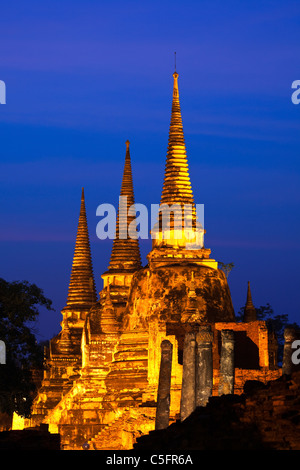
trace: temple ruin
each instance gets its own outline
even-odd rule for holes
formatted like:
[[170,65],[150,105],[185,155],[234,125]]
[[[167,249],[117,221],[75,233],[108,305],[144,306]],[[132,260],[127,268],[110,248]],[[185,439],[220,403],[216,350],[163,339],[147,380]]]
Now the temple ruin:
[[[167,235],[158,220],[153,230],[156,234],[146,265],[142,265],[138,240],[126,236],[131,219],[124,225],[117,216],[116,234],[107,271],[102,274],[103,286],[98,297],[96,293],[85,206],[85,196],[82,190],[80,214],[68,295],[66,305],[62,312],[61,332],[52,339],[45,353],[44,378],[34,402],[31,420],[25,420],[25,427],[33,427],[43,423],[48,424],[51,432],[60,434],[62,449],[71,450],[131,449],[138,437],[156,428],[161,430],[180,418],[182,422],[199,406],[205,406],[210,396],[242,393],[245,382],[250,379],[266,383],[281,376],[282,370],[277,364],[277,343],[274,333],[269,330],[266,322],[257,319],[249,284],[243,322],[237,321],[226,276],[203,243],[204,232],[197,232],[194,248],[189,248],[190,238],[186,232],[179,237],[173,225]],[[179,99],[178,75],[175,71],[169,137],[161,204],[191,205],[190,226],[194,229],[197,224],[194,199],[190,180]],[[130,145],[127,140],[121,194],[127,197],[128,207],[135,203],[131,164]]]

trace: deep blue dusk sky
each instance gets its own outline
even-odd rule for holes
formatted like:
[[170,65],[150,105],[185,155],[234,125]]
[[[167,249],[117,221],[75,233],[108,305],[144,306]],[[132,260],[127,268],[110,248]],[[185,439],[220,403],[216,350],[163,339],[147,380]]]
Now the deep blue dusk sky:
[[[81,189],[84,185],[95,277],[98,291],[102,288],[101,274],[106,270],[109,261],[111,242],[98,240],[96,236],[96,207],[103,202],[116,203],[119,195],[125,152],[125,140],[130,139],[136,203],[159,203],[163,180],[170,117],[175,50],[177,54],[180,98],[192,186],[196,202],[205,204],[206,247],[211,248],[213,259],[236,264],[228,279],[236,312],[245,304],[247,281],[251,281],[253,300],[256,306],[271,304],[276,314],[287,313],[291,321],[299,321],[300,249],[300,105],[291,103],[292,81],[300,79],[300,1],[162,1],[142,2],[70,0],[2,2],[0,20],[0,79],[5,81],[7,89],[7,105],[0,105],[0,175],[1,185],[0,276],[8,280],[26,280],[36,283],[54,303],[55,313],[43,312],[38,325],[38,340],[47,339],[60,331],[61,309],[65,306],[79,213]],[[145,264],[150,242],[140,242]]]

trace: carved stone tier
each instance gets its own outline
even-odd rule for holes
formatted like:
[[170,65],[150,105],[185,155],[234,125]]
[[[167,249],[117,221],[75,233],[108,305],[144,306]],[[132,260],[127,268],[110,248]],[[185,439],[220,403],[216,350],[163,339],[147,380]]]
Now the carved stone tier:
[[218,262],[214,260],[209,258],[211,251],[210,249],[204,248],[198,250],[176,249],[169,247],[164,247],[162,248],[154,248],[147,256],[149,263],[154,267],[161,267],[170,264],[174,265],[176,264],[181,265],[185,263],[195,264],[203,266],[207,266],[214,269],[218,269]]
[[107,376],[105,381],[108,393],[105,400],[117,401],[121,407],[127,406],[131,403],[141,402],[143,393],[147,387],[148,353],[148,331],[130,331],[121,335],[114,357],[114,361],[111,365],[111,371]]

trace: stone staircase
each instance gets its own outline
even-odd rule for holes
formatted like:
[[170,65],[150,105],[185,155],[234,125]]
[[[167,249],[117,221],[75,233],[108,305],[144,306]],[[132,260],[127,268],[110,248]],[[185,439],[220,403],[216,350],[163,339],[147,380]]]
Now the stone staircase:
[[[107,425],[91,439],[88,442],[89,450],[125,450],[132,449],[137,438],[153,430],[155,426],[155,421],[156,407],[140,407],[138,408],[127,408],[118,419]],[[137,421],[139,425],[137,428]]]

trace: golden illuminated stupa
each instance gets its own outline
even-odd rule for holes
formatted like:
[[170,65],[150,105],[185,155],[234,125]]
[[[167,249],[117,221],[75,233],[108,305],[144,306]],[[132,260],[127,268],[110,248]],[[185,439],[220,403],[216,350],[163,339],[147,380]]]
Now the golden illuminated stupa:
[[[159,221],[152,230],[152,236],[154,240],[153,247],[164,248],[162,247],[186,248],[187,243],[192,244],[201,248],[203,244],[203,230],[195,230],[197,226],[197,218],[195,204],[189,174],[187,157],[183,129],[179,98],[178,81],[178,74],[176,71],[173,75],[174,80],[173,91],[173,95],[168,147],[163,188],[160,203],[161,207],[166,207],[167,213],[170,208],[174,208],[174,213],[169,227],[162,228],[162,215],[160,214]],[[178,229],[176,226],[176,221],[178,221]]]
[[[166,227],[161,213],[152,231],[153,244],[144,267],[141,262],[138,238],[127,237],[135,216],[132,212],[125,222],[120,213],[134,204],[134,195],[129,142],[126,142],[126,154],[115,237],[107,271],[102,274],[103,286],[97,301],[95,290],[83,194],[67,304],[63,311],[62,331],[50,341],[50,347],[45,356],[45,369],[43,383],[35,400],[32,417],[25,426],[47,423],[51,432],[60,432],[63,449],[131,449],[137,438],[155,428],[162,349],[166,343],[172,349],[169,422],[179,419],[183,376],[183,364],[185,336],[195,328],[203,325],[210,328],[208,338],[212,343],[213,380],[211,394],[217,396],[220,380],[220,341],[222,329],[234,332],[235,344],[235,370],[234,393],[241,393],[246,379],[257,379],[265,382],[280,375],[276,362],[276,343],[266,324],[249,315],[245,322],[237,322],[226,277],[216,261],[210,258],[211,250],[204,247],[204,231],[198,220],[190,178],[180,109],[177,72],[175,72],[169,138],[161,203],[167,208],[175,205],[170,225]],[[246,313],[253,312],[249,295],[249,289]],[[178,220],[185,221],[179,229]],[[176,210],[180,214],[176,222]]]
[[67,304],[63,312],[67,312],[69,308],[73,311],[77,309],[80,311],[83,310],[88,310],[97,300],[96,290],[94,280],[90,247],[88,230],[85,206],[84,190],[82,187],[81,204],[76,242],[70,281],[67,300]]
[[[141,268],[141,261],[138,238],[128,237],[128,228],[135,219],[135,215],[128,215],[130,207],[135,203],[134,198],[131,164],[129,145],[130,145],[129,141],[126,141],[126,150],[124,171],[120,195],[121,199],[123,197],[125,202],[124,206],[119,207],[116,224],[116,235],[114,239],[110,262],[108,272],[102,275],[104,280],[106,276],[110,277],[114,273],[118,273],[122,272],[127,273],[133,273]],[[120,213],[123,209],[126,214],[126,222],[124,217],[120,217]],[[104,287],[106,286],[106,282],[104,282]]]

